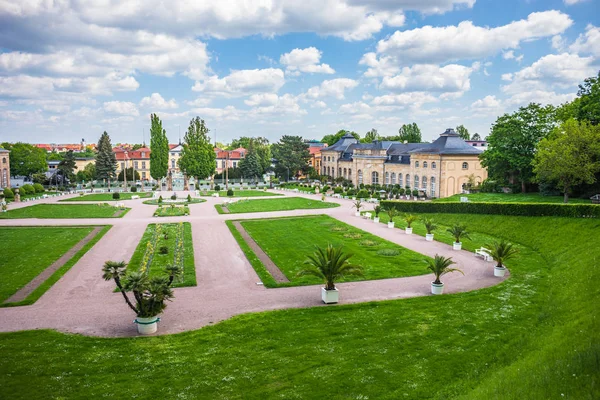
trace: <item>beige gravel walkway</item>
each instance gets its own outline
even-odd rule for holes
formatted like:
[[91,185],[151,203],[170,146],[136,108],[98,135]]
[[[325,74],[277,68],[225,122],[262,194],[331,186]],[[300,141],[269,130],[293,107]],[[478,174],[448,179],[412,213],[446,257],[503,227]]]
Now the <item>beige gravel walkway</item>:
[[[429,256],[440,254],[452,257],[466,275],[454,274],[445,276],[446,293],[462,292],[499,284],[503,279],[493,277],[493,263],[487,263],[468,251],[452,251],[451,246],[436,242],[426,242],[424,238],[416,235],[405,235],[400,229],[388,229],[386,225],[355,217],[349,200],[327,199],[342,204],[338,208],[229,215],[218,215],[213,204],[220,204],[224,199],[206,198],[208,202],[190,205],[191,216],[160,218],[160,222],[191,221],[198,287],[175,288],[175,298],[161,318],[159,334],[175,333],[199,328],[243,313],[288,308],[323,306],[320,297],[320,286],[309,286],[269,289],[257,284],[259,279],[223,221],[231,219],[266,218],[286,216],[326,214],[405,247]],[[156,206],[144,205],[141,199],[124,201],[132,210],[122,218],[114,219],[0,220],[0,226],[63,225],[113,225],[112,229],[89,251],[50,289],[34,305],[0,309],[0,331],[10,331],[51,328],[61,331],[108,337],[136,335],[136,328],[132,322],[135,316],[125,305],[121,295],[113,292],[114,284],[101,279],[101,267],[105,260],[129,260],[149,223],[159,222],[151,216]],[[431,275],[347,283],[339,284],[341,304],[430,295]],[[314,198],[319,196],[282,192],[287,196]],[[40,200],[44,203],[52,203],[65,197]],[[33,202],[19,207],[40,203]]]

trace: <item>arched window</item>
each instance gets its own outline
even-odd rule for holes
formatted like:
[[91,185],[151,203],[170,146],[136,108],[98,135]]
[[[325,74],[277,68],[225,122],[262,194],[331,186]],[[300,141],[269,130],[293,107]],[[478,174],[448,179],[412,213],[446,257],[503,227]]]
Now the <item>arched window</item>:
[[416,175],[415,174],[414,180],[414,184],[413,189],[419,189],[419,177]]
[[343,170],[343,177],[346,178],[347,176],[347,170],[345,167]]
[[434,169],[436,169],[436,162],[432,162],[431,168]]
[[390,176],[389,172],[386,172],[385,175],[385,184],[389,184],[390,182]]
[[390,184],[392,184],[392,185],[396,184],[396,173],[392,173],[391,175],[391,179]]
[[6,158],[3,158],[2,161],[3,164],[6,164]]
[[361,170],[358,170],[358,183],[359,185],[363,183],[363,174]]
[[398,174],[398,183],[401,189],[402,187],[403,189],[403,176],[402,174]]
[[427,186],[427,177],[423,176],[421,181],[421,185],[422,189],[426,192]]
[[415,161],[415,168],[419,168],[419,161]]
[[468,170],[468,166],[469,167],[467,162],[463,162],[462,165],[462,169],[464,170]]
[[330,167],[327,167],[327,175],[330,176]]
[[431,190],[430,195],[431,197],[435,197],[435,177],[431,177],[430,182]]
[[348,179],[351,180],[352,178],[352,170],[350,169],[348,169]]
[[428,166],[428,165],[427,161],[424,161],[423,164],[423,168],[427,168]]
[[372,172],[372,176],[371,183],[374,184],[378,184],[379,182],[378,176],[378,172],[374,171]]
[[405,178],[405,182],[406,188],[409,188],[411,183],[410,179],[410,175],[408,174],[406,174]]
[[342,176],[342,168],[340,168],[342,167],[338,168],[338,177],[341,176]]

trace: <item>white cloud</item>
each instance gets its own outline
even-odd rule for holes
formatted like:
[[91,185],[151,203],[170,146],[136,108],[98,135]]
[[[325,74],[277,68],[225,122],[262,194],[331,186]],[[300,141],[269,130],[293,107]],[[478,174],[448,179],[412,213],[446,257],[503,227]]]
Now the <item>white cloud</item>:
[[437,98],[428,93],[420,92],[414,92],[410,93],[406,93],[395,95],[387,95],[379,96],[374,98],[371,103],[377,106],[413,106],[417,107],[425,103],[434,102],[438,101]]
[[282,96],[278,96],[275,94],[262,94],[260,95],[254,95],[245,101],[247,105],[255,107],[248,111],[250,116],[259,115],[274,115],[278,116],[288,114],[292,114],[303,115],[307,113],[304,109],[302,109],[298,103],[298,98],[289,94],[286,94]]
[[545,104],[551,104],[557,106],[563,103],[571,101],[576,97],[576,92],[572,92],[563,94],[557,93],[553,91],[537,90],[531,90],[533,91],[518,92],[505,101],[507,105],[514,106],[514,107],[527,105],[532,102],[535,102]]
[[503,52],[502,57],[505,59],[513,59],[515,58],[514,51],[512,50],[508,51]]
[[363,102],[356,102],[354,103],[350,103],[341,105],[339,108],[339,113],[344,114],[360,114],[367,113],[371,111],[371,106]]
[[435,65],[415,65],[411,67],[404,67],[398,75],[391,77],[387,76],[383,78],[380,88],[392,91],[404,92],[419,91],[453,92],[464,92],[470,90],[470,75],[474,69],[456,64],[451,64],[443,67]]
[[190,101],[186,101],[186,104],[195,107],[205,107],[209,105],[212,101],[212,99],[207,97],[198,97],[197,99]]
[[600,57],[600,28],[594,26],[590,24],[586,28],[585,34],[580,34],[576,41],[568,48],[572,51],[581,54],[592,54],[596,56],[596,57]]
[[171,109],[177,108],[178,106],[177,102],[173,99],[167,101],[158,93],[152,93],[151,96],[142,98],[140,103],[140,107],[145,107],[158,110]]
[[515,21],[503,26],[492,28],[476,26],[470,21],[464,21],[455,26],[438,27],[426,26],[410,30],[397,31],[388,38],[378,42],[377,51],[380,55],[391,56],[399,63],[406,65],[417,63],[442,63],[454,60],[480,58],[493,55],[504,49],[516,49],[521,42],[559,34],[571,26],[573,22],[568,15],[554,10],[547,11],[532,13],[524,20]]
[[481,99],[477,100],[471,104],[470,109],[475,112],[481,114],[496,115],[500,114],[503,108],[500,101],[493,95],[489,95]]
[[139,112],[135,104],[131,102],[113,101],[105,102],[103,105],[104,110],[109,113],[117,114],[127,116],[139,116]]
[[557,50],[562,51],[566,48],[566,40],[560,35],[556,35],[551,38],[551,47]]
[[364,54],[359,63],[361,65],[366,65],[368,68],[364,75],[367,77],[375,77],[388,76],[396,74],[400,69],[393,57],[382,56],[378,58],[376,53],[372,52]]
[[511,81],[513,77],[513,74],[511,73],[506,73],[501,75],[501,79],[504,81]]
[[586,1],[588,0],[563,0],[564,4],[568,6],[573,5]]
[[307,91],[305,95],[307,98],[316,99],[330,96],[339,99],[343,99],[346,90],[350,90],[358,86],[358,81],[346,78],[337,78],[339,79],[327,80],[323,81],[319,86],[312,87]]
[[223,108],[213,108],[201,107],[190,110],[194,115],[197,115],[204,119],[221,120],[238,120],[243,113],[239,110],[232,106],[227,106]]
[[327,64],[319,64],[322,53],[321,51],[314,47],[310,47],[305,49],[299,49],[297,48],[288,53],[283,54],[280,58],[280,63],[286,66],[286,72],[297,73],[303,72],[310,73],[319,73],[332,74],[336,71]]
[[280,69],[267,68],[269,69],[238,70],[230,72],[231,74],[223,78],[218,78],[218,76],[211,76],[205,80],[196,82],[192,89],[210,95],[229,97],[236,97],[249,95],[253,93],[276,92],[285,84],[284,72]]

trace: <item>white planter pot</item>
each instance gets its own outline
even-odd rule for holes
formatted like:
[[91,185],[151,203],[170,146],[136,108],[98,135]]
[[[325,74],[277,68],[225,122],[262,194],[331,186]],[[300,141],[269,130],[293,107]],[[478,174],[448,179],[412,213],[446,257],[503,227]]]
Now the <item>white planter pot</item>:
[[157,317],[152,317],[144,318],[138,317],[134,322],[137,326],[138,333],[142,335],[149,335],[155,333],[157,330],[157,323],[161,319]]
[[376,223],[379,223],[379,219],[380,221],[379,217],[376,217],[372,220]]
[[436,284],[432,282],[431,285],[431,293],[435,295],[438,295],[443,293],[444,285],[443,283],[439,284]]
[[504,277],[507,269],[504,267],[499,267],[495,266],[494,269],[494,276],[497,277]]
[[435,234],[426,234],[426,241],[433,241],[434,235]]
[[409,235],[412,235],[413,228],[407,228],[409,227],[405,228],[405,233]]
[[361,216],[360,211],[356,211],[358,212],[355,212],[355,216],[360,217]]
[[456,243],[458,242],[453,242],[453,250],[461,250],[462,248],[462,242]]
[[392,229],[393,228],[394,228],[395,223],[393,222],[388,222],[387,224],[388,228]]
[[337,288],[333,290],[326,290],[323,286],[321,291],[322,297],[322,301],[326,304],[338,303],[339,297],[339,292]]

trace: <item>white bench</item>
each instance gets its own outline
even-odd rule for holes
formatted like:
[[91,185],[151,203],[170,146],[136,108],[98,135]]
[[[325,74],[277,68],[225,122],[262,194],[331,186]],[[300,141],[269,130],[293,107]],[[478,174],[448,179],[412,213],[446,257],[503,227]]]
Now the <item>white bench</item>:
[[369,212],[367,212],[363,214],[363,217],[367,219],[371,219],[371,213]]
[[140,196],[138,195],[132,195],[131,198],[133,200],[140,199]]
[[492,261],[494,260],[492,256],[490,254],[490,250],[486,248],[482,247],[478,249],[476,249],[475,253],[480,256],[482,256],[485,261]]

